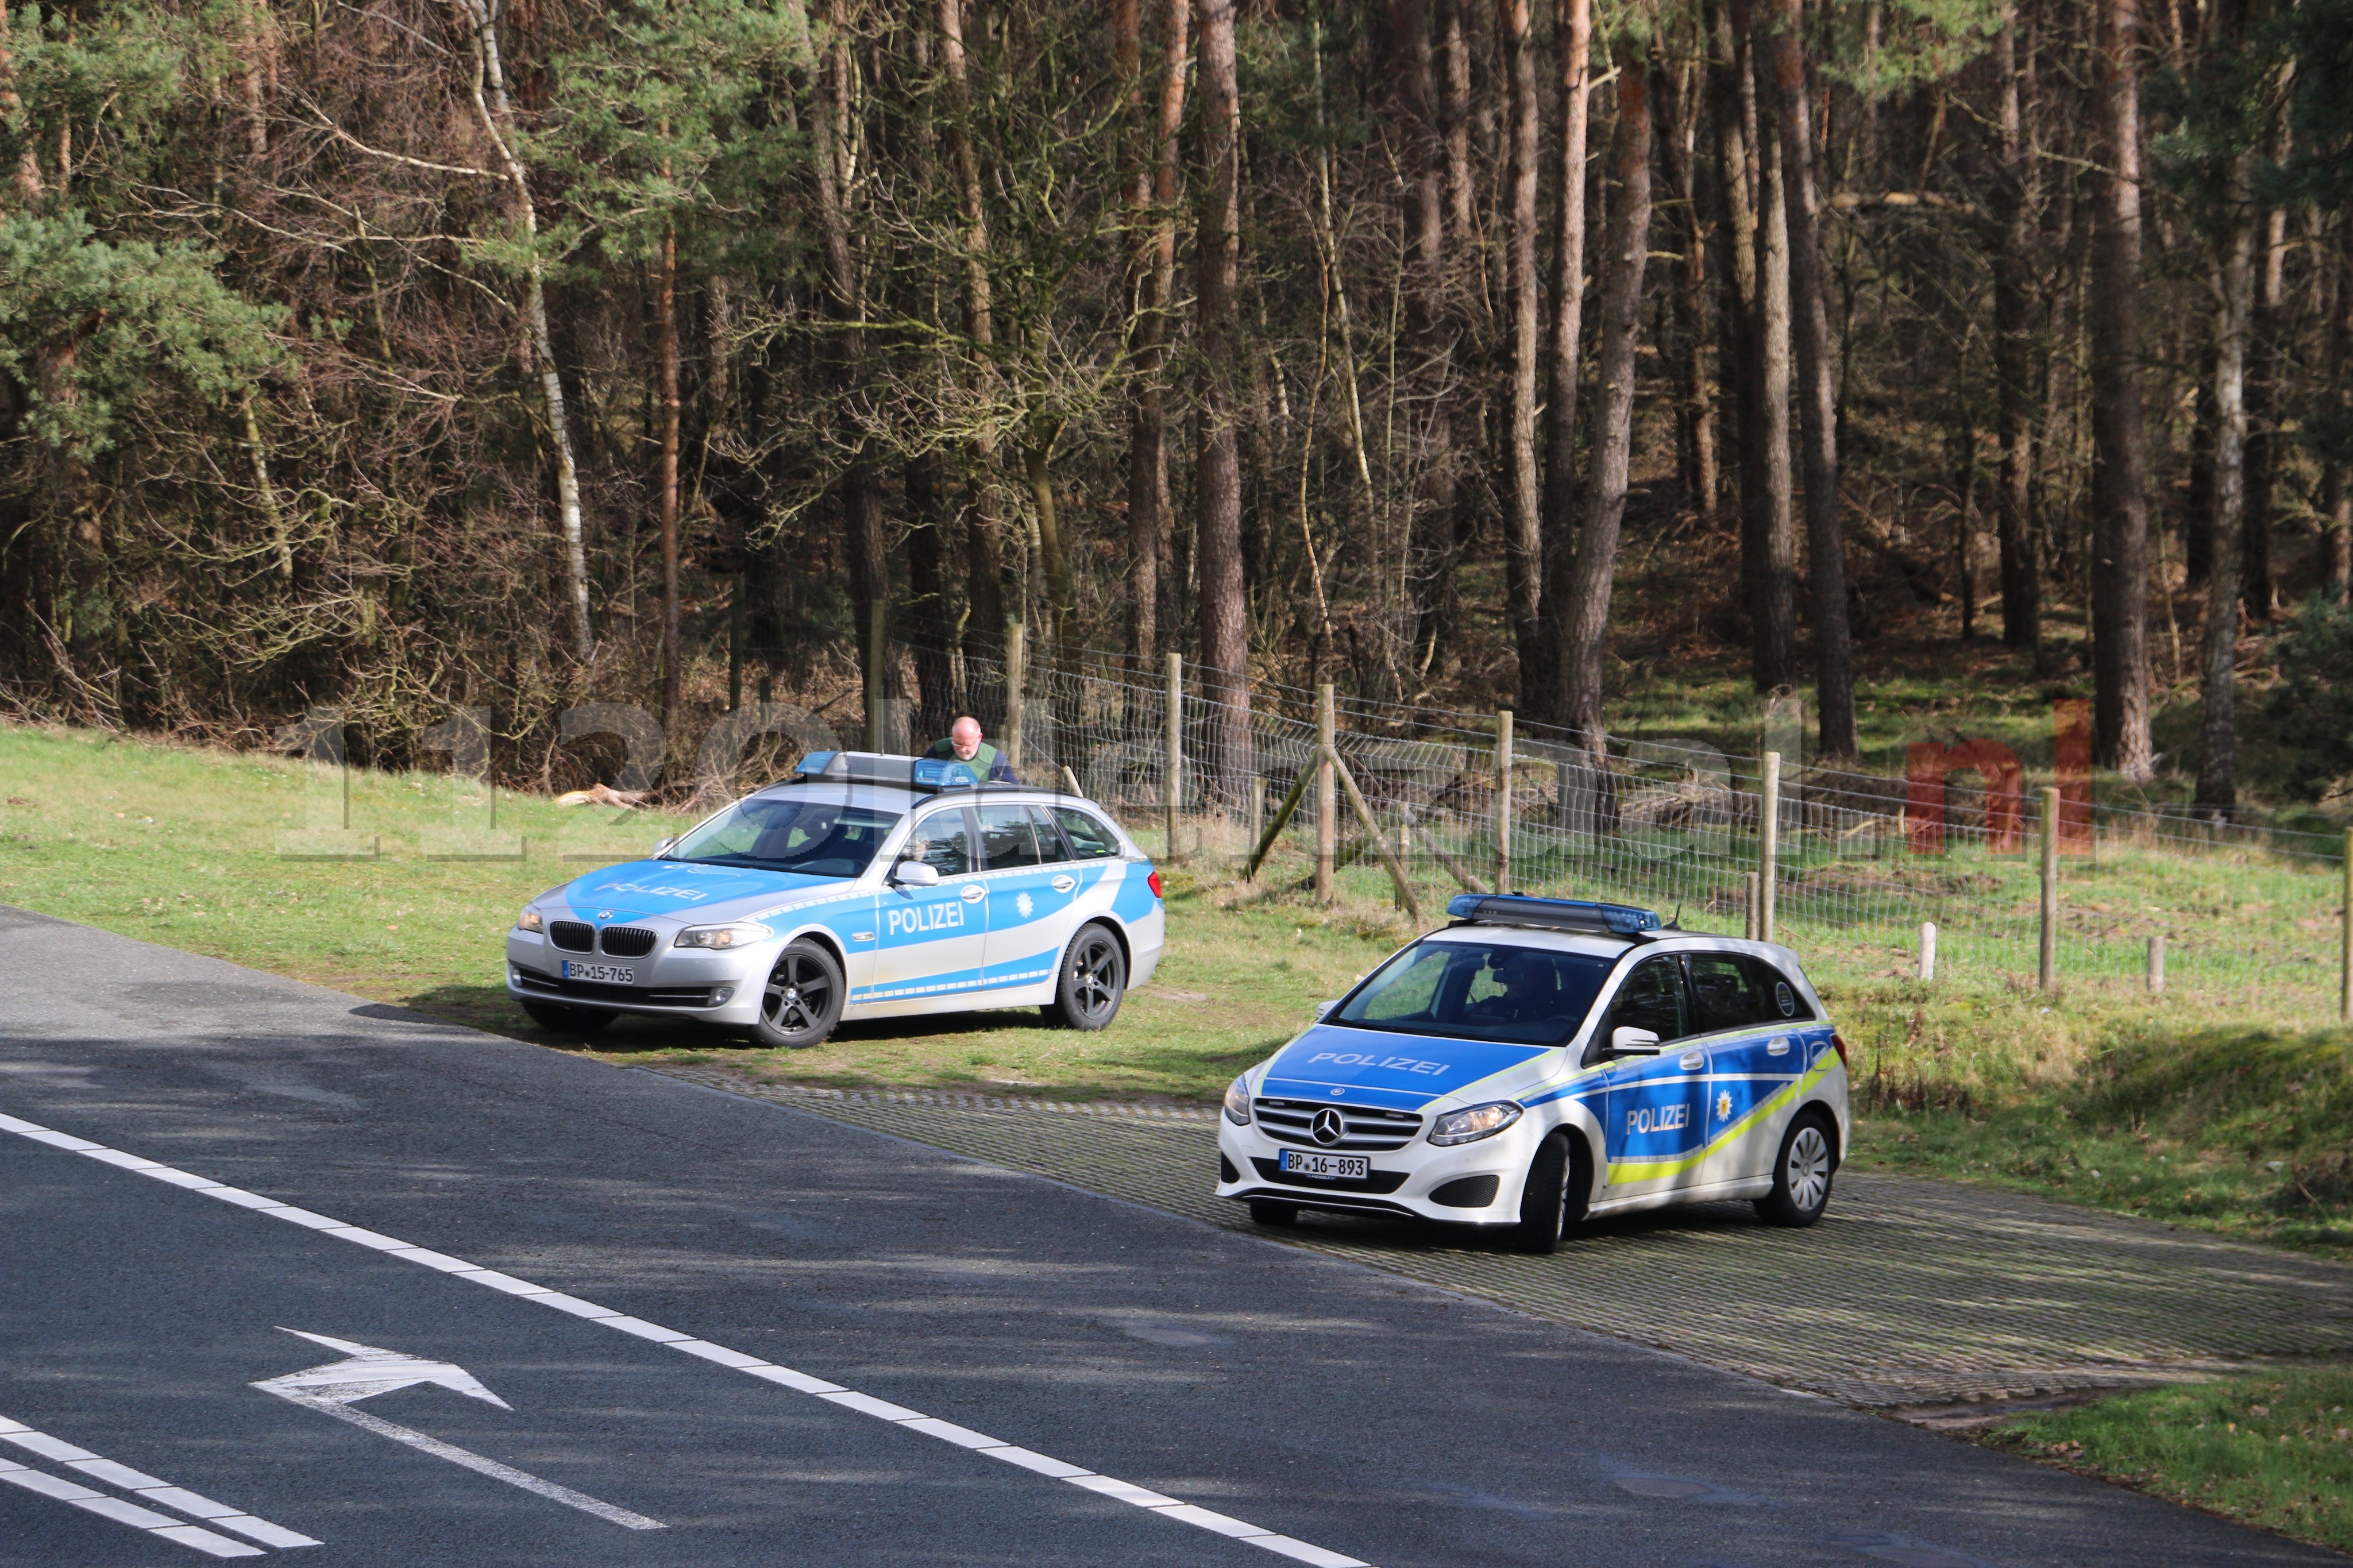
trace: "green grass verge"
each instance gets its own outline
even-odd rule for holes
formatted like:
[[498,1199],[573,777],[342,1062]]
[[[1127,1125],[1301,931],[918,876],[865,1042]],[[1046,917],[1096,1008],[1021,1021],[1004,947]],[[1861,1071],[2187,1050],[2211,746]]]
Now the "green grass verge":
[[2353,1367],[2284,1368],[2232,1380],[2134,1393],[1982,1432],[1980,1441],[2340,1551],[2353,1547]]

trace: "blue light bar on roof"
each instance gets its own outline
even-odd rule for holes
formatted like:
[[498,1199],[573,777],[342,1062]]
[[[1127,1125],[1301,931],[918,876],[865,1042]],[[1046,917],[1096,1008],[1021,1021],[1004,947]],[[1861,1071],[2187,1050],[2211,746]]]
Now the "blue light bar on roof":
[[808,752],[795,765],[794,777],[801,781],[824,780],[882,784],[932,791],[974,786],[976,781],[969,768],[961,763],[941,759],[920,759],[877,753],[828,751]]
[[1457,896],[1447,904],[1449,914],[1462,921],[1630,938],[1662,928],[1656,912],[1633,907],[1584,900],[1538,898],[1518,895],[1488,895],[1467,893]]
[[970,768],[961,762],[944,759],[917,759],[913,764],[913,784],[917,788],[945,789],[974,786],[976,781]]

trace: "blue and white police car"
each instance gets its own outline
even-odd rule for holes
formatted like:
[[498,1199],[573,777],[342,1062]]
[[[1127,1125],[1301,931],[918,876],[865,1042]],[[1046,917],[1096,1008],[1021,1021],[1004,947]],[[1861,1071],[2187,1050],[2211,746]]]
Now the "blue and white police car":
[[1448,906],[1454,921],[1392,955],[1273,1058],[1236,1079],[1220,1122],[1219,1195],[1245,1202],[1259,1224],[1292,1225],[1302,1208],[1388,1215],[1505,1228],[1521,1247],[1548,1253],[1583,1218],[1686,1203],[1748,1199],[1769,1222],[1804,1226],[1822,1214],[1850,1133],[1845,1048],[1790,950],[1775,944],[1664,930],[1654,912],[1623,906],[1522,896],[1461,895]]
[[689,1019],[751,1033],[761,1044],[802,1048],[821,1043],[842,1020],[1032,1005],[1073,1029],[1100,1030],[1117,1015],[1125,989],[1149,981],[1165,945],[1161,879],[1151,863],[1099,805],[1067,795],[1019,785],[979,784],[960,763],[839,752],[809,753],[787,779],[736,801],[645,859],[592,872],[535,899],[521,911],[506,943],[508,991],[538,1024],[571,1033],[595,1031],[621,1013]]

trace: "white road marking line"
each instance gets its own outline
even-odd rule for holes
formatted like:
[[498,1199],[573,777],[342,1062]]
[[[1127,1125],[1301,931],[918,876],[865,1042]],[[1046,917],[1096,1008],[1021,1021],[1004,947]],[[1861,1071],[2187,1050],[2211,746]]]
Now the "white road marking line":
[[110,1497],[75,1482],[0,1458],[0,1481],[60,1500],[220,1558],[264,1555],[260,1549],[196,1526],[185,1525],[153,1510]]
[[[278,1548],[319,1545],[318,1541],[114,1461],[8,1417],[0,1415],[0,1441],[58,1462],[78,1472],[125,1490],[148,1502],[156,1503]],[[182,1528],[174,1521],[163,1518],[163,1523],[175,1530]]]
[[625,1510],[405,1426],[401,1426],[326,1398],[284,1394],[290,1401],[322,1412],[419,1450],[632,1530],[645,1531],[667,1529],[661,1521]]
[[250,1384],[254,1387],[305,1407],[324,1412],[422,1451],[629,1529],[659,1531],[665,1524],[418,1432],[348,1408],[353,1402],[420,1384],[432,1384],[508,1411],[512,1407],[459,1366],[303,1331],[280,1330],[345,1353],[345,1359]]
[[[644,1338],[657,1338],[676,1349],[883,1420],[985,1456],[1079,1484],[1145,1510],[1320,1568],[1372,1568],[1365,1561],[1251,1525],[1041,1454],[981,1435],[790,1368],[747,1357],[740,1366],[710,1352],[727,1349],[536,1284],[161,1164],[122,1165],[119,1151],[1,1113],[0,1130],[130,1169],[142,1175],[180,1185],[332,1236],[357,1240],[388,1257],[406,1258],[441,1272]],[[505,1479],[519,1478],[537,1484],[525,1489],[565,1489],[434,1439],[324,1400],[316,1405],[351,1422]],[[582,1497],[592,1512],[610,1507]],[[656,1521],[634,1528],[661,1528]],[[301,1404],[313,1401],[288,1394]]]

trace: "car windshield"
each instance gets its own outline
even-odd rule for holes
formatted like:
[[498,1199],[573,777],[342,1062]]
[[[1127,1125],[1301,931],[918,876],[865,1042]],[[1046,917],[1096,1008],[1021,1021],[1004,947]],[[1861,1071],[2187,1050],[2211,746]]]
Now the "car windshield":
[[1453,1037],[1554,1046],[1566,1043],[1580,1026],[1613,964],[1609,959],[1567,952],[1449,942],[1424,942],[1395,956],[1325,1021],[1358,1027]]
[[669,851],[667,858],[699,863],[739,866],[824,878],[851,879],[862,874],[902,814],[847,804],[797,796],[744,799],[685,837]]

